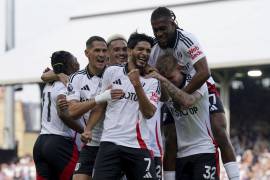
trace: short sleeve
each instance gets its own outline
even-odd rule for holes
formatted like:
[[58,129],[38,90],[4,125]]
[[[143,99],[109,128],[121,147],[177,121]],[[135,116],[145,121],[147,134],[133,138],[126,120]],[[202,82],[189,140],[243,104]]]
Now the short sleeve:
[[206,92],[207,93],[208,93],[208,89],[206,83],[204,83],[200,88],[195,91],[195,92],[199,92],[198,93],[202,95],[200,96],[204,96]]
[[110,79],[111,81],[112,75],[112,68],[110,67],[108,67],[104,72],[102,80],[101,91],[102,92],[104,92],[111,84]]
[[159,81],[155,79],[151,79],[151,82],[146,90],[146,95],[147,97],[154,106],[157,107],[161,94],[161,90]]
[[180,37],[181,44],[182,42],[181,48],[184,55],[191,61],[192,65],[193,65],[200,60],[205,57],[205,55],[196,37],[191,34],[185,34],[187,35],[182,35],[181,39]]

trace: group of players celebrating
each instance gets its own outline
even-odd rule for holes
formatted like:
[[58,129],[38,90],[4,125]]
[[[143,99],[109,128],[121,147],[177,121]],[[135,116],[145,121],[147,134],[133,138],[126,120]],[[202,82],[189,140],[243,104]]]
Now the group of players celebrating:
[[131,34],[127,41],[120,35],[114,35],[106,41],[100,36],[91,36],[86,43],[85,54],[89,61],[88,65],[80,71],[78,61],[70,52],[62,51],[57,51],[52,54],[51,63],[53,70],[46,69],[41,78],[46,84],[43,91],[42,108],[42,126],[40,135],[36,141],[33,152],[37,173],[37,179],[60,180],[72,179],[79,180],[119,180],[123,179],[134,180],[148,179],[167,180],[219,180],[218,147],[220,150],[222,159],[225,169],[230,180],[239,180],[239,169],[235,158],[234,151],[226,131],[226,123],[223,107],[207,64],[206,57],[196,38],[190,33],[178,27],[175,15],[171,10],[165,7],[159,7],[151,13],[151,23],[155,39],[145,34],[135,33]]

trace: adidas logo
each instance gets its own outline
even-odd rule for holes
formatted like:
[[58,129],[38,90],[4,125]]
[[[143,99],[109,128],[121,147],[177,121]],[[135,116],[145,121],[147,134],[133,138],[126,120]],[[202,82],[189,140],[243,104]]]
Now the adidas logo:
[[215,105],[211,105],[210,109],[211,111],[218,110],[218,109]]
[[122,84],[120,79],[117,80],[113,82],[113,84],[117,84],[121,85]]
[[152,176],[150,172],[147,172],[143,177],[144,179],[148,179],[152,178]]
[[82,90],[86,90],[90,91],[90,89],[88,85],[85,85],[85,86],[80,89]]

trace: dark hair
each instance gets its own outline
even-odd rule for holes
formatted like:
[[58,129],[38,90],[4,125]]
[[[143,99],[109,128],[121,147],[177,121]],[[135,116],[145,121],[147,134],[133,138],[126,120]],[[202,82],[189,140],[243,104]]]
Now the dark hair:
[[165,18],[163,17],[171,19],[175,24],[177,28],[179,28],[178,25],[177,21],[176,20],[176,16],[174,12],[166,7],[159,7],[153,11],[151,15],[151,21],[156,20],[160,18]]
[[86,42],[86,46],[87,48],[91,48],[93,42],[96,41],[101,41],[105,43],[106,44],[107,44],[104,38],[103,38],[99,36],[93,36],[89,38]]
[[171,51],[166,51],[165,54],[159,57],[156,64],[156,67],[160,73],[161,74],[166,76],[170,73],[177,67],[178,61],[174,56]]
[[153,46],[154,42],[153,38],[145,34],[142,34],[135,32],[131,34],[129,38],[127,43],[127,47],[130,49],[134,49],[134,47],[139,43],[137,42],[145,41],[150,43],[151,47]]
[[63,73],[67,74],[68,63],[69,63],[71,59],[75,58],[70,52],[64,51],[57,51],[53,53],[51,57],[51,65],[53,69],[56,74]]

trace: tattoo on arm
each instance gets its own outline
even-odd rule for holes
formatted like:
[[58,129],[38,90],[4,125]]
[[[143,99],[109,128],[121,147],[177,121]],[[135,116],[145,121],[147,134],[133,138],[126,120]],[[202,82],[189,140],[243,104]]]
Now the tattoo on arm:
[[178,104],[185,106],[185,107],[191,105],[189,104],[193,104],[194,101],[193,96],[188,94],[182,90],[177,87],[168,80],[167,79],[161,82],[163,86],[167,91],[169,95],[172,99],[172,100]]

